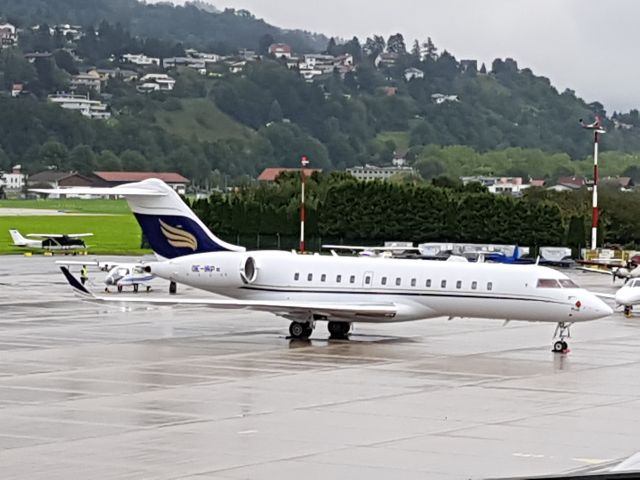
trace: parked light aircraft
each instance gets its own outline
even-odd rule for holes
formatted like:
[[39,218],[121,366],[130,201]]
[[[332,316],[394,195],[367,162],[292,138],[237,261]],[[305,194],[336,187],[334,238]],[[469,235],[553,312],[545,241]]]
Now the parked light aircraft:
[[118,292],[122,292],[125,287],[132,287],[134,292],[138,292],[140,287],[145,288],[147,292],[151,290],[151,281],[155,277],[151,274],[146,272],[142,263],[101,262],[93,259],[93,261],[58,261],[57,264],[68,265],[78,265],[95,266],[107,273],[104,279],[105,288],[105,292],[109,292],[109,287],[116,287]]
[[81,238],[93,236],[93,233],[67,234],[35,234],[33,233],[27,234],[27,237],[37,238],[35,240],[22,236],[18,230],[9,230],[14,246],[31,249],[50,251],[75,251],[84,250],[88,247]]
[[[167,260],[147,264],[144,270],[159,277],[223,295],[228,299],[141,298],[137,297],[118,298],[93,296],[64,266],[62,271],[76,292],[93,301],[130,303],[203,305],[216,308],[243,309],[270,312],[292,321],[289,330],[293,338],[309,338],[317,321],[327,321],[330,335],[341,337],[347,336],[353,322],[400,322],[442,317],[465,317],[557,323],[553,352],[567,351],[570,324],[606,317],[612,313],[611,308],[593,294],[579,287],[562,273],[545,267],[478,263],[388,259],[384,261],[369,258],[305,255],[281,251],[252,251],[224,242],[210,232],[173,190],[160,180],[150,180],[103,189],[72,188],[63,192],[121,195],[127,200],[154,251]],[[62,193],[58,190],[35,190],[42,193]]]

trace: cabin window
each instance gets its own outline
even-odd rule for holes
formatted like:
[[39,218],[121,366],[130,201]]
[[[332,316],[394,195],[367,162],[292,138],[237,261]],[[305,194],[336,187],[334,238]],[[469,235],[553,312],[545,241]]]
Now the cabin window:
[[350,277],[350,282],[351,284],[355,283],[355,277],[356,276],[352,275]]
[[325,282],[326,280],[326,274],[322,274],[321,277],[321,282]]
[[491,291],[493,286],[492,282],[488,282],[487,285],[487,290],[490,291]]
[[462,287],[462,281],[458,280],[456,283],[456,287],[457,289],[461,289]]
[[477,281],[473,281],[471,285],[471,289],[474,290],[478,289],[477,288]]
[[395,281],[396,286],[400,286],[401,284],[401,278],[399,277],[397,277]]
[[538,279],[537,284],[537,288],[560,288],[560,285],[556,279]]
[[576,283],[569,279],[558,279],[559,282],[563,288],[580,288]]
[[371,277],[370,275],[366,275],[365,278],[365,283],[366,285],[370,285],[371,283]]
[[446,288],[447,282],[446,280],[442,280],[441,283],[441,288]]
[[412,278],[411,281],[411,287],[415,287],[417,282],[415,278]]
[[336,283],[341,283],[341,279],[342,277],[341,275],[337,275],[336,278]]
[[307,276],[307,280],[310,281],[312,281],[313,277],[313,274],[311,273],[310,272]]
[[426,282],[426,286],[427,288],[431,288],[431,279],[427,279]]
[[294,281],[299,281],[300,275],[297,271],[294,275]]
[[386,285],[387,283],[387,277],[382,277],[381,279],[381,283],[382,285]]

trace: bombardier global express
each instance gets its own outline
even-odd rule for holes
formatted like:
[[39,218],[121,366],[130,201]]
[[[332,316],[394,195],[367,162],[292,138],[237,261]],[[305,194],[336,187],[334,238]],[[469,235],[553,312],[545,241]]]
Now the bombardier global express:
[[557,323],[553,352],[566,352],[570,324],[607,317],[613,310],[591,292],[581,288],[565,275],[552,269],[535,265],[508,265],[500,264],[305,255],[281,251],[251,251],[222,241],[212,233],[169,186],[159,180],[151,179],[118,187],[91,189],[86,187],[58,190],[35,190],[44,193],[75,193],[123,196],[128,202],[152,248],[162,260],[144,265],[147,272],[165,279],[223,295],[227,299],[145,298],[129,298],[97,297],[84,288],[66,268],[61,267],[67,279],[77,292],[93,301],[134,303],[203,305],[216,308],[243,309],[271,312],[291,321],[289,331],[293,338],[309,338],[317,321],[327,321],[330,335],[341,337],[347,336],[353,322],[400,322],[443,317],[463,317]]

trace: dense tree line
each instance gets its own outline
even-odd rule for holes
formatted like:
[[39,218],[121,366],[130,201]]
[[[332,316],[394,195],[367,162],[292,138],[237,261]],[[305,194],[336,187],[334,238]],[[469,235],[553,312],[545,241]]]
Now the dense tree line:
[[104,20],[114,25],[119,24],[134,35],[146,38],[155,38],[165,41],[182,42],[191,47],[215,49],[222,53],[229,53],[242,48],[257,49],[261,38],[265,35],[271,35],[275,40],[291,44],[297,51],[320,50],[328,41],[323,35],[316,35],[297,30],[282,30],[256,18],[245,10],[227,9],[221,13],[197,3],[188,3],[183,6],[174,6],[168,2],[149,4],[133,0],[0,0],[0,14],[20,27],[26,28],[43,23],[51,25],[60,24],[70,24],[82,26],[97,26]]

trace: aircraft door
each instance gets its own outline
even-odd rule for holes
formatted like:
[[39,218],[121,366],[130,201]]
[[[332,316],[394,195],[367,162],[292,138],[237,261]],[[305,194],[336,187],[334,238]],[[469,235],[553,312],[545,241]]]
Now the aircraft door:
[[372,287],[373,283],[373,272],[365,272],[363,278],[363,287],[368,288]]

